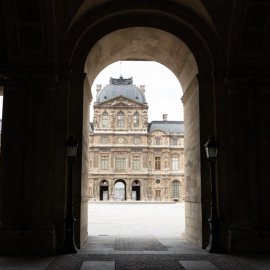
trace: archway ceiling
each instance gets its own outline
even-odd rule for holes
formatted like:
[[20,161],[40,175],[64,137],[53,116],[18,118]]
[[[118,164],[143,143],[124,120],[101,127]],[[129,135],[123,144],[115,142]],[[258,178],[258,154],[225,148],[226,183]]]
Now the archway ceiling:
[[185,43],[173,35],[167,32],[153,28],[139,27],[132,27],[119,30],[113,32],[100,39],[92,48],[87,57],[85,64],[85,71],[87,74],[89,83],[91,86],[95,78],[105,67],[114,62],[120,60],[145,60],[156,61],[162,64],[171,70],[176,76],[180,82],[184,92],[198,72],[196,61],[192,53]]

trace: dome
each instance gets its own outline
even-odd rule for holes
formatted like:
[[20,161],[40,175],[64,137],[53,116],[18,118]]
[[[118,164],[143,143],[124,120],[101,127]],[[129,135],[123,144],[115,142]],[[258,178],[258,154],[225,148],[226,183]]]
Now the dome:
[[96,102],[99,103],[103,102],[118,96],[122,95],[135,101],[142,103],[146,103],[145,95],[144,95],[143,91],[140,90],[140,88],[134,85],[132,77],[130,78],[125,79],[122,77],[118,78],[120,79],[110,78],[110,83],[101,89],[99,93],[98,94]]

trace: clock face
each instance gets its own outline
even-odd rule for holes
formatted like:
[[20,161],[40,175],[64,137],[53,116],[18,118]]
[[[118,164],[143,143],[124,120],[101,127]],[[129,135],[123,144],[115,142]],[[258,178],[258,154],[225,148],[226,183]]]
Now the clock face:
[[122,138],[118,138],[118,142],[121,143],[123,143],[124,139]]

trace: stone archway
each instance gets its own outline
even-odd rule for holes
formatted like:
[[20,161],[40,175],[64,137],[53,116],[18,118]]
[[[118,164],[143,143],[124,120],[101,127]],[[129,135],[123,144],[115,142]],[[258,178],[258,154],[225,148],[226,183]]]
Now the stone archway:
[[[90,87],[98,73],[109,64],[118,60],[154,60],[170,68],[179,80],[183,90],[183,97],[185,120],[185,136],[188,138],[185,143],[185,173],[186,181],[190,181],[188,187],[185,192],[186,212],[189,217],[186,222],[186,238],[200,247],[204,247],[208,244],[209,232],[208,218],[209,214],[209,196],[210,190],[209,181],[201,181],[202,177],[208,179],[208,168],[207,163],[201,163],[201,156],[204,140],[211,134],[215,134],[215,114],[214,92],[215,86],[213,74],[213,61],[208,46],[198,33],[185,27],[181,22],[176,22],[184,32],[173,31],[168,25],[157,28],[150,28],[151,22],[145,23],[145,27],[136,27],[128,22],[125,26],[121,25],[120,30],[113,31],[108,28],[106,34],[97,37],[91,36],[92,28],[87,30],[73,49],[72,57],[70,62],[74,70],[69,79],[70,91],[70,101],[69,110],[73,111],[77,106],[77,101],[73,102],[71,97],[79,95],[83,105],[81,113],[85,116],[80,120],[83,131],[78,130],[79,125],[75,118],[71,121],[70,130],[75,129],[81,134],[82,156],[86,156],[88,152],[85,145],[87,128],[89,120],[85,113],[89,111],[89,106],[91,99]],[[81,218],[77,233],[80,237],[80,246],[86,240],[87,232],[83,223],[88,222]],[[87,179],[82,177],[82,171],[87,171],[86,167],[81,167],[78,176],[81,180],[80,185],[80,191],[77,196],[83,198],[84,191],[81,187],[85,186]],[[87,201],[80,201],[80,207],[76,210],[86,219]],[[84,90],[78,95],[78,85],[81,85],[84,77]],[[82,68],[84,66],[85,78]],[[83,160],[81,164],[87,164]],[[205,213],[203,218],[201,212]],[[203,122],[203,127],[199,124]]]
[[118,179],[114,184],[114,200],[117,201],[125,201],[126,199],[126,182],[124,180],[120,179]]

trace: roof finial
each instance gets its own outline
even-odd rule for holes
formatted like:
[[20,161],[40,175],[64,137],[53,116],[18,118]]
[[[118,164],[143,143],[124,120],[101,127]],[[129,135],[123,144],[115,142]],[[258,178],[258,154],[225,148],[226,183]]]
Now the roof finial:
[[120,78],[124,78],[122,76],[121,68],[122,64],[122,61],[120,61]]

